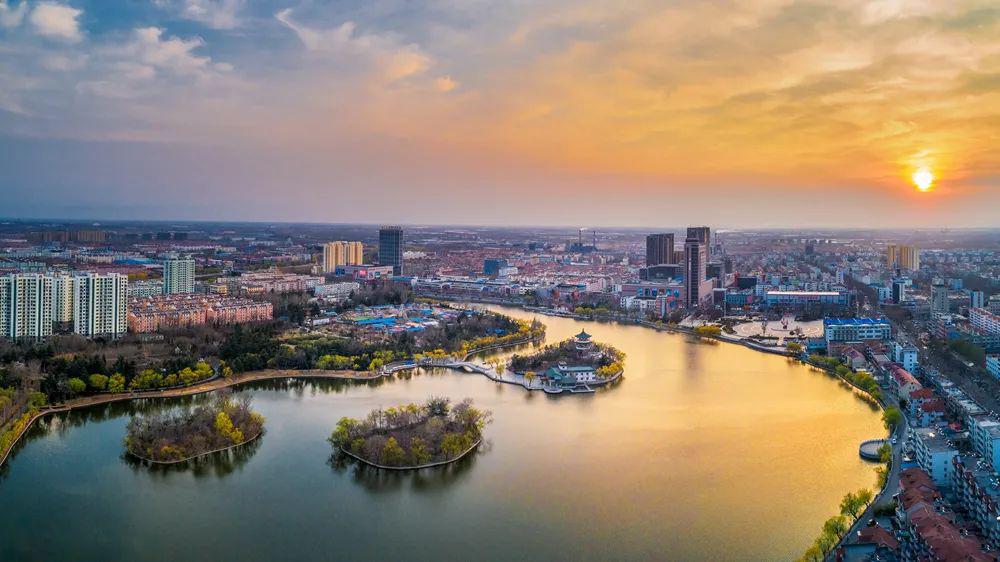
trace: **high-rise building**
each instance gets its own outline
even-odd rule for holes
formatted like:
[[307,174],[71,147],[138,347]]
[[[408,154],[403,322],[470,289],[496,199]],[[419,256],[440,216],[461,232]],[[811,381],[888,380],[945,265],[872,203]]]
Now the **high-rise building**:
[[948,287],[942,284],[936,284],[932,286],[931,293],[931,299],[930,308],[932,313],[938,313],[947,314],[949,311],[949,292]]
[[674,237],[673,233],[655,233],[646,236],[646,267],[651,266],[676,263],[674,260]]
[[969,308],[984,308],[986,305],[986,300],[984,291],[978,290],[969,290]]
[[39,274],[11,274],[0,278],[0,337],[12,339],[29,338],[43,338],[52,334],[53,312],[52,302],[53,294],[51,277]]
[[914,245],[902,245],[891,243],[887,245],[887,251],[886,255],[887,261],[887,267],[891,269],[904,269],[914,271],[919,270],[920,266],[919,253],[919,248]]
[[892,303],[899,304],[906,300],[906,285],[904,281],[900,280],[893,280],[891,288],[891,293]]
[[335,241],[325,243],[323,247],[323,273],[329,273],[334,272],[337,266],[346,265],[359,265],[363,263],[363,247],[361,242],[357,241]]
[[64,328],[68,328],[73,323],[74,307],[74,293],[75,277],[67,274],[53,276],[53,322],[63,325]]
[[163,267],[163,294],[170,294],[189,293],[194,292],[195,270],[195,261],[191,258],[172,258],[165,261]]
[[392,266],[394,275],[401,275],[403,268],[403,239],[402,241],[403,229],[399,226],[381,226],[379,232],[379,264]]
[[710,227],[706,226],[701,226],[697,227],[687,227],[686,239],[695,239],[702,243],[705,247],[706,261],[711,259],[711,242]]
[[707,245],[695,237],[689,236],[685,242],[685,292],[684,296],[685,304],[688,308],[698,307],[702,301],[710,295],[702,295],[702,289],[706,282]]
[[75,278],[74,289],[75,310],[74,315],[74,332],[86,336],[117,336],[123,334],[127,328],[128,276],[116,273],[102,274],[90,273]]

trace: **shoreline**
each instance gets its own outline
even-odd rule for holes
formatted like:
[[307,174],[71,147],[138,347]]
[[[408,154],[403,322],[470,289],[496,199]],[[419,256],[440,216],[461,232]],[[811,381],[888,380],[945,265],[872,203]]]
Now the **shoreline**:
[[[77,409],[139,399],[173,398],[197,395],[255,382],[288,379],[308,379],[358,381],[373,381],[392,376],[396,371],[379,371],[373,374],[369,371],[309,369],[305,370],[283,369],[262,369],[238,374],[228,378],[216,376],[189,386],[164,389],[125,392],[112,394],[108,393],[89,395],[41,408],[30,418],[21,431],[11,442],[8,448],[0,456],[0,469],[4,466],[18,443],[40,418],[52,414],[68,412]],[[544,332],[521,341],[492,346],[478,350],[469,352],[468,356],[493,350],[524,345],[544,338]]]
[[144,457],[126,448],[126,454],[130,455],[141,461],[148,462],[155,465],[173,465],[186,462],[208,455],[233,449],[250,443],[263,435],[264,429],[252,437],[245,440],[240,443],[234,444],[229,446],[208,451],[178,460],[164,461],[160,461]]
[[339,446],[338,450],[344,454],[366,465],[385,470],[404,471],[418,470],[428,468],[443,466],[459,461],[479,446],[483,439],[481,437],[467,449],[453,459],[441,461],[414,466],[397,467],[384,465],[367,460]]

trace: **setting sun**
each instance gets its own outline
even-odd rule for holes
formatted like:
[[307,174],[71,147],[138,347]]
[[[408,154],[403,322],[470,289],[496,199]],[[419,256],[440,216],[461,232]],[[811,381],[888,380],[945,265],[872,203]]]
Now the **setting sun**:
[[927,168],[921,168],[913,173],[912,180],[916,187],[921,191],[926,191],[930,189],[935,178],[932,172]]

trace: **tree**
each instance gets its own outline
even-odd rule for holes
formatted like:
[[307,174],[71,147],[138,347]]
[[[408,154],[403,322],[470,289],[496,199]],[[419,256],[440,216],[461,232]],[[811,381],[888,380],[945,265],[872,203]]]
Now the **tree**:
[[384,464],[392,466],[402,465],[406,461],[406,456],[405,452],[394,437],[389,437],[384,444],[382,451],[382,460]]
[[902,421],[902,415],[899,409],[894,406],[890,406],[883,412],[882,420],[886,428],[891,431]]
[[863,488],[857,492],[856,496],[858,501],[864,506],[870,504],[874,497],[874,494],[872,490],[867,488]]
[[71,395],[76,395],[81,393],[85,390],[87,385],[82,379],[73,377],[67,380],[68,389]]
[[125,379],[123,375],[119,373],[116,373],[110,377],[107,388],[109,392],[117,393],[124,392],[125,388]]
[[101,391],[105,390],[109,379],[110,378],[106,376],[101,374],[93,374],[89,376],[88,382],[90,387],[96,390]]
[[856,519],[863,509],[867,502],[862,503],[858,495],[853,492],[847,492],[840,503],[840,511],[842,515],[851,517],[852,519]]
[[838,515],[830,518],[824,523],[823,530],[824,534],[828,534],[838,539],[844,535],[847,531],[849,526],[847,520],[844,516]]
[[786,346],[787,351],[796,355],[800,354],[804,348],[802,344],[795,342],[788,342]]

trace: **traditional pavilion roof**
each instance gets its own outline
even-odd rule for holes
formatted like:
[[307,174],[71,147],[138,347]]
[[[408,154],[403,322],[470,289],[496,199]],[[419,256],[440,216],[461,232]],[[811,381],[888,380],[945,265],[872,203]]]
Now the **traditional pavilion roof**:
[[575,336],[575,339],[579,340],[583,340],[586,341],[591,339],[591,335],[589,334],[584,330],[583,329],[580,333]]

